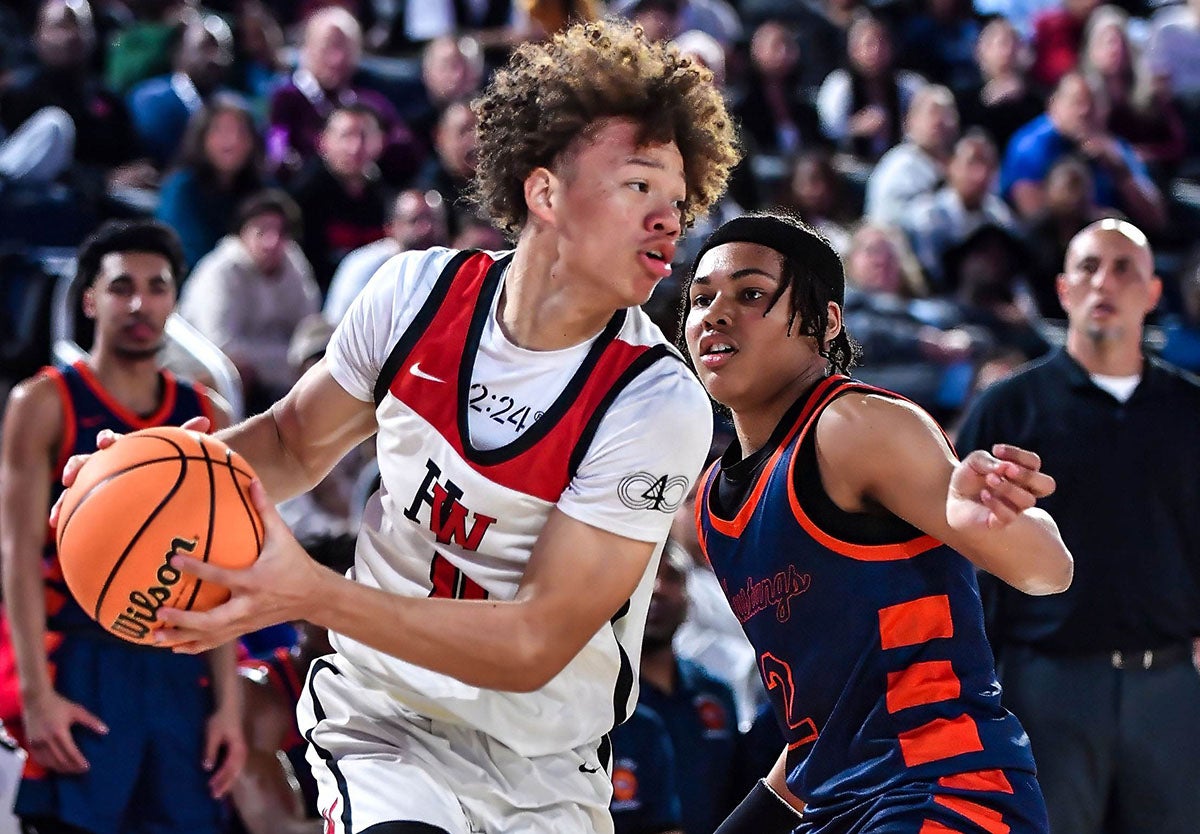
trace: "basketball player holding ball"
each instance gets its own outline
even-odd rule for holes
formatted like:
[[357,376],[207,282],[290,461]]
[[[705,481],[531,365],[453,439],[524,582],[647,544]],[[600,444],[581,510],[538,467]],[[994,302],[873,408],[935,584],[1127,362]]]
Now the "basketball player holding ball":
[[4,594],[20,679],[24,745],[30,754],[15,810],[35,833],[219,832],[219,798],[229,791],[246,757],[234,643],[214,647],[201,657],[188,657],[122,641],[97,625],[66,591],[45,522],[44,509],[57,493],[58,476],[69,455],[94,450],[101,429],[123,433],[205,417],[217,426],[228,425],[228,416],[207,390],[180,380],[158,367],[156,357],[166,321],[174,307],[182,255],[174,232],[155,222],[107,223],[80,247],[77,267],[84,283],[83,312],[95,322],[95,339],[88,357],[68,367],[46,369],[14,389],[5,414],[0,475],[0,521]]
[[[708,399],[678,354],[638,307],[667,275],[682,228],[719,196],[737,156],[732,123],[708,72],[625,24],[576,25],[547,43],[521,45],[479,100],[479,201],[518,242],[508,253],[409,252],[386,263],[351,307],[320,362],[274,408],[218,436],[246,459],[262,481],[252,491],[267,532],[262,556],[245,571],[226,571],[177,556],[179,568],[232,589],[231,601],[208,612],[162,612],[161,645],[199,652],[270,623],[300,618],[329,629],[335,653],[313,662],[299,709],[328,833],[419,834],[611,832],[608,731],[636,705],[637,659],[659,551],[711,441],[712,419]],[[270,505],[313,487],[355,444],[376,433],[382,486],[368,503],[349,579],[322,568],[307,557]]]

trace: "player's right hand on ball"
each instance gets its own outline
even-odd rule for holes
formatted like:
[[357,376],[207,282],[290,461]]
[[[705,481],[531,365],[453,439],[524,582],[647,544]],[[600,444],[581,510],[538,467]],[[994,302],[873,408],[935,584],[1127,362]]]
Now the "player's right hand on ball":
[[23,718],[29,752],[36,763],[49,770],[60,773],[75,774],[86,772],[90,765],[76,744],[72,732],[72,725],[78,724],[95,733],[108,734],[108,729],[102,720],[80,705],[54,692],[48,692],[43,697],[29,699],[25,704]]
[[[65,464],[61,480],[63,486],[69,488],[74,482],[79,471],[88,460],[92,453],[71,456]],[[200,416],[189,419],[180,428],[203,433],[207,433],[211,427],[211,423],[207,417]],[[103,449],[107,448],[117,441],[122,435],[107,429],[97,433],[97,449]],[[56,528],[63,498],[61,494],[51,509],[49,521],[51,527]]]

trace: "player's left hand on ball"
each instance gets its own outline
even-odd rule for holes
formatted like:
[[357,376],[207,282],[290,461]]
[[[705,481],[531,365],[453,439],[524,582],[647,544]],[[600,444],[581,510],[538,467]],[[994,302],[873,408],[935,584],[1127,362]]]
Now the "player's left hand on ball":
[[164,607],[156,614],[164,625],[155,633],[155,644],[183,653],[201,653],[256,630],[287,621],[304,619],[319,596],[320,584],[325,575],[334,575],[312,560],[297,541],[267,496],[260,482],[255,479],[250,488],[251,498],[263,521],[264,541],[260,556],[250,567],[242,569],[225,568],[178,553],[170,560],[173,566],[204,581],[224,586],[231,591],[231,599],[205,613]]
[[1024,511],[1033,507],[1039,499],[1052,494],[1055,488],[1054,479],[1040,470],[1041,460],[1036,453],[1006,444],[995,444],[991,454],[978,450],[968,455],[956,466],[952,475],[947,503],[947,520],[956,530],[977,527],[999,528],[1009,524]]

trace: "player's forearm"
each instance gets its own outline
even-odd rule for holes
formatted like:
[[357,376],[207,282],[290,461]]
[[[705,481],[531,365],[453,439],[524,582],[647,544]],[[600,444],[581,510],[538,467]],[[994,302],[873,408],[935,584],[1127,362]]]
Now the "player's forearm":
[[1073,574],[1073,558],[1062,539],[1056,524],[1049,514],[1037,507],[1023,512],[1018,518],[1004,528],[987,532],[988,539],[980,550],[976,564],[1018,590],[1031,595],[1044,595],[1058,593],[1069,587]]
[[6,524],[3,544],[3,591],[22,697],[27,702],[54,690],[45,650],[46,614],[39,547],[16,543],[20,530],[10,530]]
[[403,597],[365,586],[329,571],[322,578],[320,591],[314,595],[312,609],[305,619],[389,655],[450,676],[476,687],[509,691],[532,691],[544,685],[566,665],[580,647],[559,645],[553,624],[535,612],[529,602],[485,600],[481,601]]
[[280,502],[305,492],[321,480],[321,476],[306,468],[300,460],[291,453],[285,444],[272,409],[220,432],[216,436],[245,458],[255,472],[273,501]]
[[206,655],[212,678],[212,688],[216,710],[234,710],[240,715],[242,711],[242,690],[237,668],[236,643],[230,642],[209,651]]

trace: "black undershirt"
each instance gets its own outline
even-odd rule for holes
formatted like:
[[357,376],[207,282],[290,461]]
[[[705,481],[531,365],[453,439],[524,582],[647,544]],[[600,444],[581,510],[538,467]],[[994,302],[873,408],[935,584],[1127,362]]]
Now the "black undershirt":
[[[793,482],[797,497],[810,519],[821,529],[835,538],[855,544],[878,545],[909,541],[922,535],[921,531],[881,507],[875,512],[848,512],[840,508],[828,495],[823,485],[816,450],[816,433],[814,425],[798,448]],[[720,517],[731,520],[741,510],[770,459],[785,439],[808,402],[813,391],[810,387],[785,413],[764,446],[742,459],[740,446],[735,438],[723,455],[715,486],[710,498],[713,511]]]

